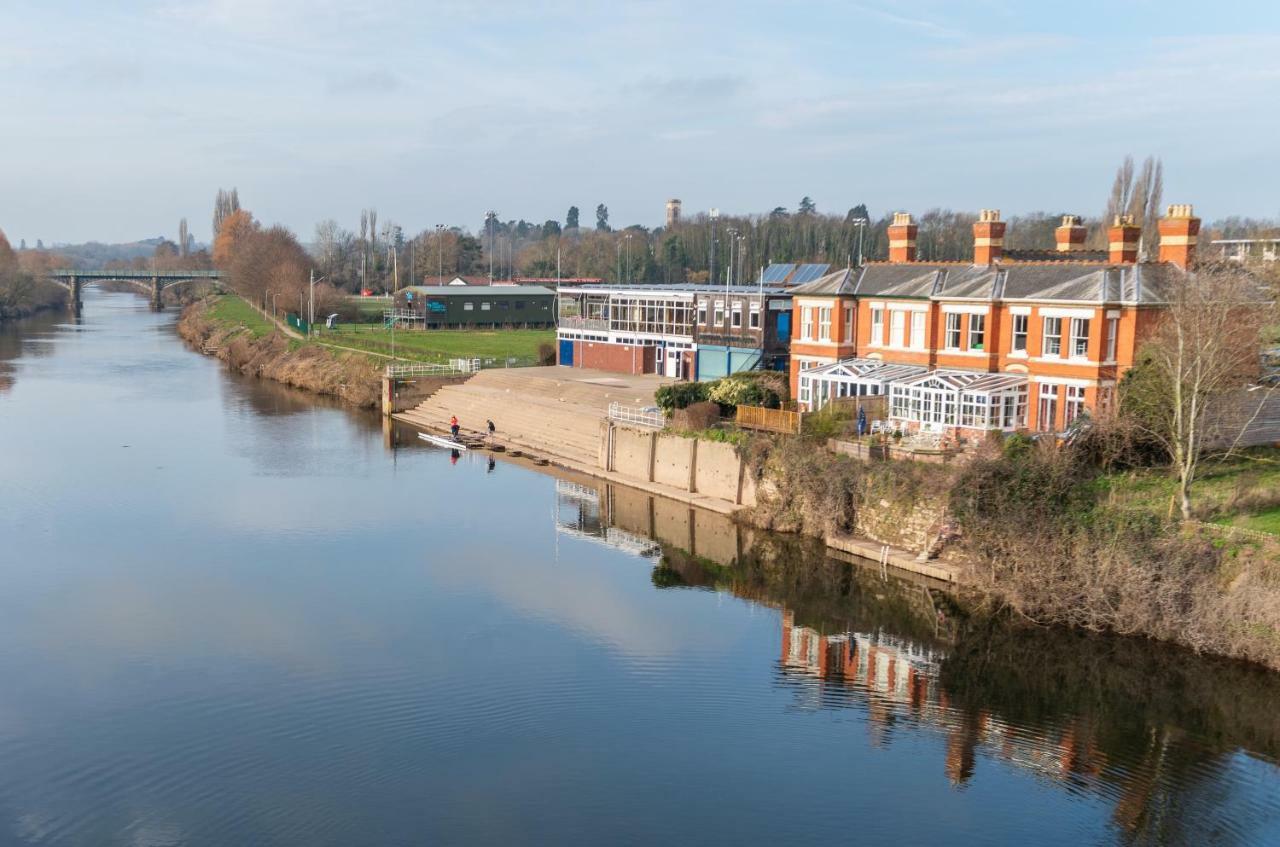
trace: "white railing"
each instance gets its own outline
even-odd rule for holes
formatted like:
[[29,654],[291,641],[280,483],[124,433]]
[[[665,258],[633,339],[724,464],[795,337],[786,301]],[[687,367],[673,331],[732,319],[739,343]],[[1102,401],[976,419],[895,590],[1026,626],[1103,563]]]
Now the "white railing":
[[480,369],[479,359],[456,359],[446,363],[426,363],[420,362],[391,364],[387,364],[384,375],[389,378],[401,378],[472,373]]
[[605,319],[592,318],[588,318],[580,316],[561,316],[559,319],[559,326],[565,328],[599,331],[608,331],[610,328],[609,320]]
[[639,408],[614,402],[609,404],[608,417],[613,420],[625,423],[661,429],[666,427],[666,421],[664,413],[655,407]]

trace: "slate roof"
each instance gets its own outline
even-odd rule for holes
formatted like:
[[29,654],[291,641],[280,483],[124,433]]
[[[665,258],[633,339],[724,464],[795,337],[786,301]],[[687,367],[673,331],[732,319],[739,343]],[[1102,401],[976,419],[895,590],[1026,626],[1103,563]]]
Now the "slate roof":
[[1144,304],[1166,303],[1169,286],[1183,271],[1168,263],[1147,263],[1123,266],[1076,261],[1055,261],[1043,263],[1018,263],[977,266],[959,263],[939,264],[924,263],[872,264],[865,266],[860,272],[855,293],[861,297],[928,299],[947,299]]
[[815,295],[853,295],[856,290],[856,273],[849,269],[843,269],[828,274],[810,282],[799,285],[791,289],[791,293],[796,296]]

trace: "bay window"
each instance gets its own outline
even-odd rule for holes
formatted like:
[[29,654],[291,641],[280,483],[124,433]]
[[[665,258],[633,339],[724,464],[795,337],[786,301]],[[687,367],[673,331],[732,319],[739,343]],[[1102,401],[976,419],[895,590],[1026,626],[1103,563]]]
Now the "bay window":
[[1040,385],[1037,427],[1040,432],[1053,432],[1056,425],[1056,415],[1058,396],[1058,385],[1045,383]]

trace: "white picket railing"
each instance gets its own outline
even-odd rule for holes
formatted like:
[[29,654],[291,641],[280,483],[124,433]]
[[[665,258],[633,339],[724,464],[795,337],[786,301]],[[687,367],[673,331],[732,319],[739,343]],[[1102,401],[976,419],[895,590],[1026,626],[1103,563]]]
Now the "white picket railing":
[[421,362],[388,364],[385,369],[385,376],[389,378],[405,378],[427,376],[450,375],[466,373],[474,373],[480,369],[480,359],[455,359],[447,363],[427,363]]
[[666,418],[661,410],[653,408],[640,408],[614,402],[609,405],[608,414],[609,418],[619,422],[661,429],[666,427]]

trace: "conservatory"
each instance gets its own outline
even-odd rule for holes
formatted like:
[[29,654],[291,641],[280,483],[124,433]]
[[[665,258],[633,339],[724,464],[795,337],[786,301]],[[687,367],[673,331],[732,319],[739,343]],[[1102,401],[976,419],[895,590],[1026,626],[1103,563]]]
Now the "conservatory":
[[1011,431],[1026,427],[1028,396],[1028,380],[1026,375],[938,370],[894,382],[890,387],[889,419],[907,428],[938,431],[956,428]]
[[816,411],[824,407],[832,400],[839,398],[886,394],[888,385],[893,381],[925,374],[928,370],[923,367],[888,363],[878,360],[853,358],[800,371],[798,378],[798,402],[807,411]]

